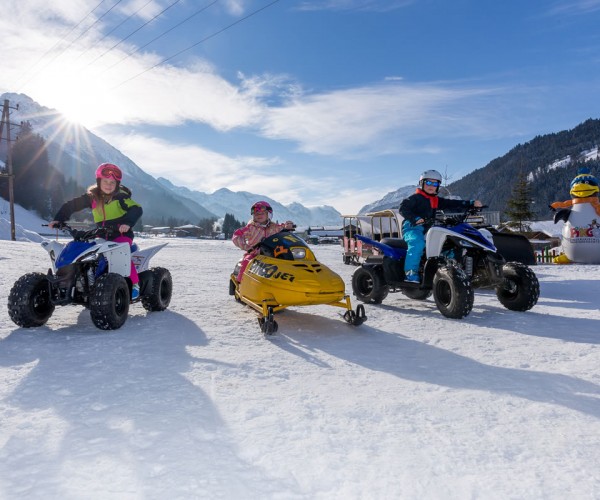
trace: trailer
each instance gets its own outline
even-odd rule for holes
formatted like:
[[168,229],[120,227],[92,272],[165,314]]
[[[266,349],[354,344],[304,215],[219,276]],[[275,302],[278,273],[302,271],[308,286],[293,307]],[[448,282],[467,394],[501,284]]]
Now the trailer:
[[356,235],[365,236],[373,240],[378,241],[386,237],[401,238],[401,223],[403,219],[397,209],[389,209],[365,214],[353,215],[342,215],[344,235],[342,239],[343,253],[343,262],[347,264],[360,265],[362,260],[374,255],[379,255],[380,251],[372,245],[367,244],[357,239]]

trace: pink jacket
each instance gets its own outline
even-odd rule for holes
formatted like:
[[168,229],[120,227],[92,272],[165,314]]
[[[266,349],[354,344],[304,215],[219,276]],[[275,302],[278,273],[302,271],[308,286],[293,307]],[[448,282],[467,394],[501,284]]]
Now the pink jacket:
[[264,239],[279,232],[285,228],[285,224],[279,224],[271,222],[266,226],[262,226],[251,220],[245,227],[237,229],[233,234],[232,241],[236,246],[245,251],[249,251],[250,250]]

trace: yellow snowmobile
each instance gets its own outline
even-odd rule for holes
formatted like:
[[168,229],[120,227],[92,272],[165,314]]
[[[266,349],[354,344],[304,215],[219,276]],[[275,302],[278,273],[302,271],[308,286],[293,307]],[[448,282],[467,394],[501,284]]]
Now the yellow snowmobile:
[[273,317],[274,313],[290,306],[303,306],[323,304],[346,309],[343,317],[346,322],[353,325],[361,325],[366,319],[365,310],[361,303],[354,312],[351,305],[350,298],[345,292],[345,284],[341,277],[316,260],[315,255],[303,240],[292,232],[282,231],[263,240],[259,245],[259,253],[249,263],[244,272],[240,283],[236,278],[240,270],[241,260],[236,266],[230,277],[229,293],[238,301],[248,305],[261,314],[258,320],[262,332],[266,335],[274,334],[279,327]]

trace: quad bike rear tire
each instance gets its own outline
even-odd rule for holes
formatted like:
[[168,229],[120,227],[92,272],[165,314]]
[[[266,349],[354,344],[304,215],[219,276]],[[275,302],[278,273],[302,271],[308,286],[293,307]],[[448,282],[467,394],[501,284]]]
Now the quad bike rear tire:
[[145,309],[149,311],[163,311],[168,308],[172,297],[172,277],[170,273],[167,269],[160,267],[149,269],[152,274],[150,292],[142,296],[142,304]]
[[13,322],[22,328],[27,328],[43,326],[52,315],[55,308],[51,301],[49,283],[47,277],[41,273],[29,273],[18,279],[13,286],[9,294],[8,301],[8,309],[9,315]]
[[129,287],[124,277],[115,273],[109,273],[101,276],[97,279],[90,295],[90,314],[92,321],[96,327],[102,330],[112,330],[119,329],[127,320],[130,301],[130,292]]
[[433,280],[433,295],[438,309],[445,317],[453,319],[461,319],[467,316],[471,312],[474,301],[474,293],[468,278],[462,269],[454,266],[445,266],[437,270]]
[[506,308],[513,311],[526,311],[531,309],[538,301],[540,291],[539,282],[534,272],[527,266],[517,262],[508,262],[503,267],[503,273],[504,279],[502,284],[496,288],[496,292],[498,299],[502,304]]
[[360,266],[354,273],[352,277],[352,283],[353,293],[360,302],[379,304],[388,296],[389,288],[384,279],[380,270],[372,267],[364,267]]

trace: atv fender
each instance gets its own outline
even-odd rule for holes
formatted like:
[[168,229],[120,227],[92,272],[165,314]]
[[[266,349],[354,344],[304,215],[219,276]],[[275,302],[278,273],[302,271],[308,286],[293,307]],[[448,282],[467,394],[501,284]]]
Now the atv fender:
[[525,236],[517,234],[493,232],[492,235],[494,244],[506,262],[518,262],[527,265],[536,265],[536,260],[533,248],[530,242]]

